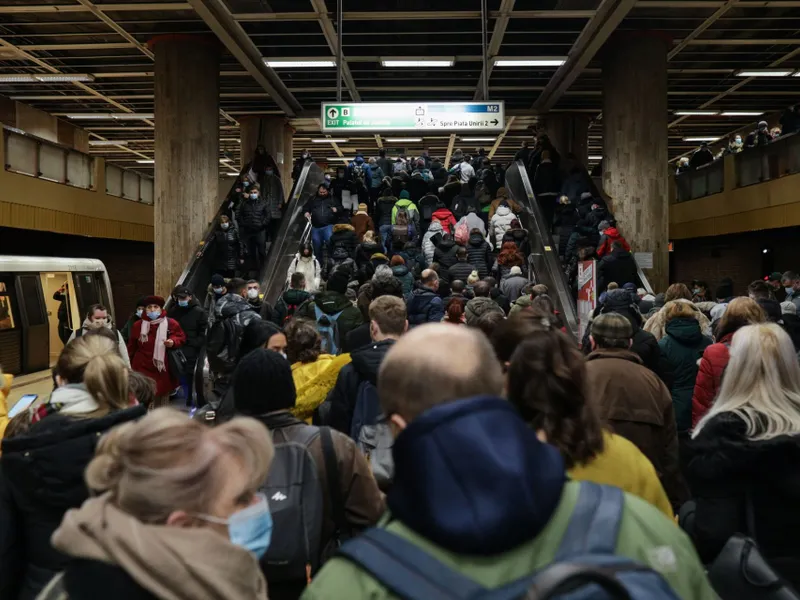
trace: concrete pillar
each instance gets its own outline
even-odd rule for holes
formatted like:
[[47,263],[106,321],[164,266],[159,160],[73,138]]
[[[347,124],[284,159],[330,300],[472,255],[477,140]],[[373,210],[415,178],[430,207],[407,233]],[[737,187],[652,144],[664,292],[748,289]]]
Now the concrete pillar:
[[285,186],[288,181],[291,187],[292,155],[292,137],[293,131],[283,116],[244,116],[239,119],[240,125],[241,153],[241,161],[243,166],[250,162],[258,145],[262,143],[275,160],[280,171],[280,175]]
[[154,38],[150,43],[155,55],[155,212],[154,216],[155,250],[155,291],[161,295],[169,295],[218,208],[219,162],[219,88],[220,48],[217,39],[208,36],[166,35]]
[[568,153],[573,153],[581,164],[588,165],[588,132],[590,121],[589,115],[569,113],[556,113],[547,115],[544,119],[544,130],[549,136],[554,145],[564,159]]
[[605,192],[613,199],[615,216],[620,230],[636,252],[652,253],[653,268],[643,270],[655,291],[664,291],[668,284],[668,207],[669,201],[667,103],[667,59],[668,39],[656,34],[643,32],[613,38],[604,50],[603,61],[603,184]]

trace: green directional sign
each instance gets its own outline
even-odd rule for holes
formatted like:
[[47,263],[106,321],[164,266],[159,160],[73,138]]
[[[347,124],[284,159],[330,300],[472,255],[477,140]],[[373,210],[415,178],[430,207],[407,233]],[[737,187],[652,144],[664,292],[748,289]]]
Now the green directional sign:
[[344,133],[350,131],[415,131],[419,132],[440,131],[502,131],[505,125],[504,102],[450,102],[402,103],[323,103],[321,107],[323,131],[331,133]]

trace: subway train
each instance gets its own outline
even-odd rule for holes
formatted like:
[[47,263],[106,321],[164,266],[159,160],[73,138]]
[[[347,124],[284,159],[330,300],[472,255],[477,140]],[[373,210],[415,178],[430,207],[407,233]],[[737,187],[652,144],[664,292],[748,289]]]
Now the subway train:
[[[79,328],[89,306],[99,303],[105,305],[113,319],[113,301],[109,277],[104,264],[97,259],[17,256],[0,255],[0,363],[4,372],[17,375],[47,370],[57,359],[64,344],[62,339],[71,329]],[[59,326],[59,308],[63,323]],[[57,293],[62,299],[54,299]]]

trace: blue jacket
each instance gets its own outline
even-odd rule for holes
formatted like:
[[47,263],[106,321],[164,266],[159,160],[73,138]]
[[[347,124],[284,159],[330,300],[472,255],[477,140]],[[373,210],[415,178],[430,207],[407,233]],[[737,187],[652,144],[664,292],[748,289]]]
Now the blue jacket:
[[438,295],[426,287],[421,287],[414,290],[409,297],[407,303],[408,323],[412,326],[433,322],[440,322],[444,317],[444,308],[442,300]]

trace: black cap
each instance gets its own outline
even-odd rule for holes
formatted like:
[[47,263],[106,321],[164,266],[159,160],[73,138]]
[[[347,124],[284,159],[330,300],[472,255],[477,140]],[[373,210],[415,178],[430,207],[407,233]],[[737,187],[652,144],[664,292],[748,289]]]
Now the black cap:
[[225,286],[225,281],[222,275],[218,274],[216,274],[212,276],[211,281],[211,285],[214,287],[221,287]]
[[183,285],[179,285],[174,288],[172,292],[172,296],[177,298],[184,297],[189,297],[193,295],[189,288]]

